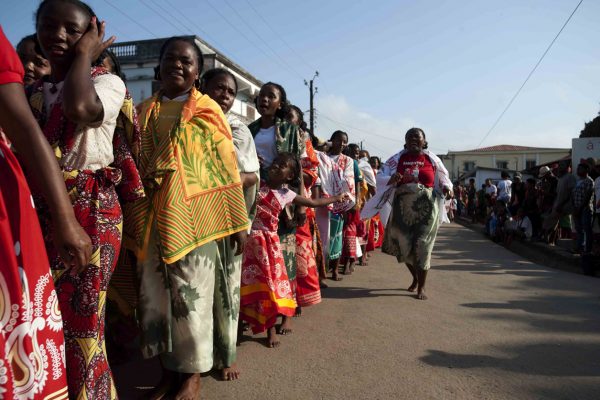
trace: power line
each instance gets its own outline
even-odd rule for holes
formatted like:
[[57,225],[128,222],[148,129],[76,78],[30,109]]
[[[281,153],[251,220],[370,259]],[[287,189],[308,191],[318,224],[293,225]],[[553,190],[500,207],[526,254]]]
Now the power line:
[[[317,114],[331,122],[345,126],[349,129],[357,131],[385,139],[399,143],[404,144],[404,138],[399,139],[390,137],[376,133],[363,129],[355,127],[343,122],[335,120],[321,113]],[[445,151],[439,148],[434,148],[430,146],[429,148],[433,150],[438,150],[440,153]]]
[[[217,46],[222,50],[226,51],[231,54],[234,54],[228,48],[224,46],[216,40],[207,32],[198,26],[196,22],[190,19],[187,15],[180,11],[180,8],[173,5],[168,0],[164,0],[166,4],[186,21],[185,27],[191,31],[193,34],[195,30],[200,32],[203,36],[213,44]],[[151,1],[169,15],[174,18],[181,22],[178,18],[171,13],[169,11],[167,8],[161,6],[158,2],[154,0],[149,0]]]
[[222,0],[238,17],[247,28],[267,47],[276,57],[292,71],[302,79],[303,77],[294,67],[287,63],[287,61],[280,56],[269,44],[251,25],[247,23],[245,18],[239,14],[239,13],[235,8],[231,6],[227,0]]
[[[177,24],[170,19],[166,17],[147,3],[142,0],[138,0],[141,4],[153,12],[170,25],[178,31],[184,34],[187,34],[186,30],[182,28],[182,24],[179,20],[175,18],[179,24]],[[150,0],[150,1],[156,5],[152,0]]]
[[[382,154],[388,153],[389,150],[385,150],[376,146],[371,143],[369,143],[363,148],[366,150],[370,152],[368,153],[372,153],[373,152],[369,149],[373,149]],[[396,150],[391,151],[394,152],[398,150]],[[376,155],[374,154],[369,154],[372,155]],[[362,139],[361,140],[362,142]]]
[[393,141],[398,142],[402,142],[403,140],[382,135],[363,129],[355,127],[343,122],[335,120],[327,116],[320,112],[319,111],[318,115],[334,123],[342,125],[350,129],[382,138]]
[[254,12],[262,21],[281,41],[287,48],[297,56],[299,60],[312,70],[316,69],[305,60],[302,55],[295,51],[283,38],[280,33],[273,29],[269,22],[265,19],[259,11],[253,6],[249,0],[245,0],[248,5]]
[[489,130],[485,135],[477,147],[479,148],[485,140],[491,133],[511,106],[520,93],[523,88],[541,63],[551,48],[571,19],[580,6],[584,0],[580,0],[576,7],[567,19],[559,31],[546,49],[525,80],[510,101]]
[[104,0],[106,3],[114,9],[143,30],[148,33],[154,37],[155,37],[159,36],[157,34],[151,31],[146,27],[138,22],[138,21],[131,17],[119,8],[113,4],[108,0]]
[[[254,47],[260,51],[268,58],[273,58],[267,54],[262,47],[259,46],[249,38],[247,34],[242,31],[234,24],[216,7],[208,0],[206,2],[216,13],[220,15],[223,20],[236,31],[239,35],[243,37]],[[284,67],[289,68],[288,67],[277,60],[279,64]]]

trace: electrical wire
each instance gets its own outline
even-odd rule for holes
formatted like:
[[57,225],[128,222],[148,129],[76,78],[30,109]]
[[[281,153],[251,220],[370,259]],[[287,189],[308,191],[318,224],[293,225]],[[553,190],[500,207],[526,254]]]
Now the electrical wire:
[[141,24],[137,21],[108,0],[104,0],[107,4],[125,17],[143,30],[148,33],[152,36],[155,37],[160,36],[150,30],[145,26]]
[[[167,18],[162,14],[154,8],[150,6],[150,4],[146,1],[142,0],[138,0],[141,4],[161,18],[164,21],[171,26],[177,31],[178,31],[183,34],[189,34],[180,22],[181,21],[176,21],[180,23],[177,24],[173,21],[171,19]],[[157,4],[153,2],[155,5]]]
[[203,35],[203,39],[209,40],[211,45],[213,44],[219,48],[221,52],[224,51],[230,54],[233,54],[228,47],[224,46],[207,32],[201,28],[198,24],[187,16],[187,15],[180,11],[179,7],[175,6],[167,0],[163,0],[166,5],[170,6],[171,10],[174,10],[186,23],[171,13],[167,7],[163,7],[158,1],[154,0],[149,0],[172,18],[176,20],[193,34],[197,30]]
[[246,20],[235,8],[231,6],[227,0],[222,0],[233,12],[252,33],[276,56],[289,70],[294,72],[298,76],[303,80],[303,76],[291,65],[274,50],[268,42],[268,41],[263,38]]
[[[392,141],[396,142],[396,143],[404,145],[404,138],[394,138],[363,129],[355,127],[343,122],[335,120],[321,113],[318,113],[318,116],[322,117],[332,122],[346,127],[351,130],[378,137]],[[442,153],[446,151],[438,148],[429,147],[434,151]]]
[[583,2],[583,0],[580,0],[577,5],[554,38],[544,52],[517,91],[489,130],[484,136],[477,147],[479,148],[495,128],[518,96],[524,87],[543,60],[549,51],[565,28],[572,18],[575,13]]
[[319,111],[318,116],[322,117],[330,121],[331,122],[341,125],[353,130],[368,134],[396,142],[403,142],[404,138],[398,139],[399,138],[394,138],[379,134],[363,129],[355,127],[343,122],[335,120],[320,112]]
[[[255,42],[251,40],[246,33],[241,30],[234,24],[216,7],[208,0],[205,2],[234,30],[254,47],[264,54],[266,58],[273,59],[270,55],[266,53],[262,47],[258,46]],[[284,64],[283,64],[277,60],[279,64],[285,68],[289,68]]]
[[286,47],[297,56],[299,60],[312,70],[317,70],[305,60],[300,53],[296,52],[283,38],[280,33],[276,31],[257,9],[253,6],[249,0],[245,0],[248,5],[253,11],[271,31],[271,32],[275,34]]

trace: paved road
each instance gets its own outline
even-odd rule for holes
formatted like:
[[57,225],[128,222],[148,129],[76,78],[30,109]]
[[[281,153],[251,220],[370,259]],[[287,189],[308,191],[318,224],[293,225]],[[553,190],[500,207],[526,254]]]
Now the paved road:
[[[295,334],[283,338],[280,349],[266,349],[260,340],[246,340],[239,349],[239,365],[244,373],[238,382],[221,382],[210,376],[203,379],[203,399],[558,399],[600,399],[600,280],[538,266],[522,259],[465,228],[457,225],[444,225],[440,231],[434,254],[434,261],[428,284],[429,301],[419,301],[403,289],[410,284],[408,271],[393,258],[379,253],[375,254],[368,267],[359,267],[356,273],[324,291],[325,300],[319,305],[305,309],[304,316],[295,320]],[[122,398],[133,398],[134,387],[150,386],[156,377],[156,364],[147,363],[142,366],[124,366],[116,371]]]

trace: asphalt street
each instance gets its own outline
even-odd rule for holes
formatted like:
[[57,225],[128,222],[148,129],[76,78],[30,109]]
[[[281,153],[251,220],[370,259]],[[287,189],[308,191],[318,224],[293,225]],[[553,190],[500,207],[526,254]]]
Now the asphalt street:
[[[411,284],[408,271],[392,257],[376,252],[367,267],[358,267],[355,273],[340,282],[329,281],[330,288],[323,290],[324,299],[321,304],[305,309],[302,317],[294,319],[294,334],[282,338],[282,346],[272,350],[264,346],[263,335],[253,337],[247,336],[238,349],[238,364],[242,372],[241,380],[223,383],[214,373],[203,378],[202,399],[556,399],[600,399],[600,279],[552,269],[531,263],[459,225],[451,224],[440,229],[427,285],[428,301],[417,300],[405,289]],[[115,368],[121,398],[134,398],[156,382],[159,375],[156,362],[135,362]]]

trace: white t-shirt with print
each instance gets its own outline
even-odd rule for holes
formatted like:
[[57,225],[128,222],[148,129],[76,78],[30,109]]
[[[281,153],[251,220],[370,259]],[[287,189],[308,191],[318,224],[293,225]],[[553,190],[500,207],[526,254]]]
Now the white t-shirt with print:
[[511,191],[512,183],[513,182],[508,179],[504,179],[506,180],[500,180],[497,187],[498,191],[498,199],[506,202],[510,201],[511,195]]

